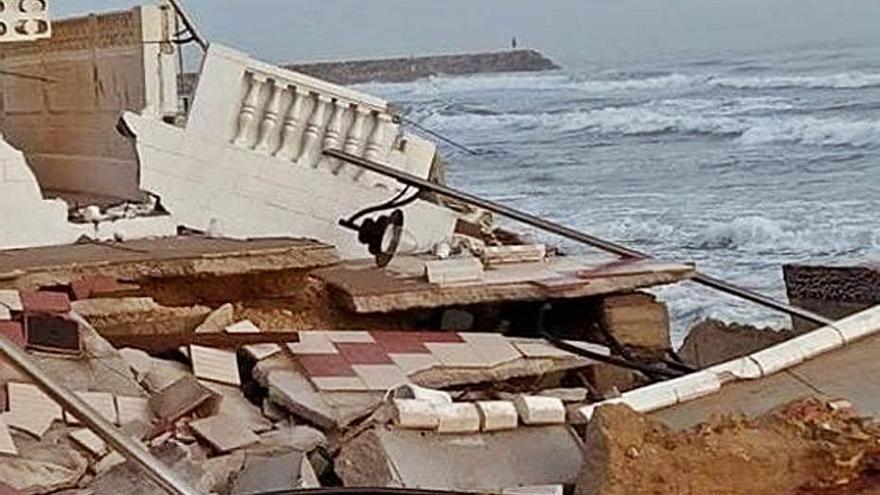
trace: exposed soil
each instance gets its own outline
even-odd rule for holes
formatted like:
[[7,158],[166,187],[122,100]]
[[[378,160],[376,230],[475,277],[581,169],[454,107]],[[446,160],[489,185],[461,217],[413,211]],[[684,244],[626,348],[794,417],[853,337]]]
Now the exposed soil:
[[580,495],[676,494],[681,495],[787,495],[839,493],[871,494],[878,486],[874,477],[880,465],[880,425],[870,420],[856,417],[846,410],[837,410],[818,400],[809,399],[784,406],[756,420],[731,417],[719,418],[685,431],[674,432],[660,422],[618,404],[599,408],[588,427],[586,441],[587,458],[576,492]]

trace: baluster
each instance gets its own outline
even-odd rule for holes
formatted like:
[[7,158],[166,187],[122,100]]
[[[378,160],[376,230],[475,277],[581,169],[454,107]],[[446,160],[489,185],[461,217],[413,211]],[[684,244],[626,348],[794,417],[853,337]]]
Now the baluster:
[[301,123],[301,116],[306,96],[301,88],[295,88],[291,87],[291,91],[295,91],[293,96],[293,100],[285,118],[282,131],[281,144],[280,148],[276,151],[275,156],[282,159],[293,160],[297,155],[297,145]]
[[[349,154],[356,155],[361,147],[364,135],[366,119],[369,114],[369,109],[359,106],[353,106],[355,114],[353,122],[348,132],[344,145],[344,151]],[[353,178],[360,168],[340,163],[334,173],[338,174],[344,169],[350,172],[345,174]]]
[[237,133],[233,141],[233,144],[244,147],[248,137],[253,123],[255,119],[259,98],[264,81],[262,77],[252,73],[250,80],[250,85],[246,96],[242,104],[238,118],[238,126]]
[[314,109],[305,130],[303,144],[297,161],[302,165],[309,166],[314,165],[317,154],[320,150],[318,145],[321,132],[325,118],[326,108],[331,101],[329,97],[315,93],[314,98],[315,102]]
[[281,98],[284,88],[275,80],[271,80],[270,83],[272,87],[270,100],[267,105],[265,114],[260,124],[258,142],[255,148],[256,151],[268,153],[272,134],[276,127],[278,122],[280,110]]
[[[323,149],[339,149],[343,122],[343,117],[347,108],[344,103],[338,99],[333,99],[333,112],[326,130],[323,142]],[[338,167],[337,160],[328,158],[324,158],[320,160],[320,166],[327,168],[335,172]]]
[[[364,156],[367,160],[376,161],[381,161],[386,155],[386,143],[388,135],[388,131],[392,123],[391,116],[383,112],[376,112],[376,124],[368,140]],[[359,180],[365,173],[365,169],[360,169],[355,175],[355,180]]]

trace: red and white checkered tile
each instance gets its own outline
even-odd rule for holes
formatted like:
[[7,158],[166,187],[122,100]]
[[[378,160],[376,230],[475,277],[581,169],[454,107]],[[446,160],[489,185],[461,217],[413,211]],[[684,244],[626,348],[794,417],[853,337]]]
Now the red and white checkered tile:
[[435,368],[489,369],[521,359],[538,358],[575,358],[573,354],[558,350],[541,340],[510,339],[495,333],[409,332],[401,331],[375,332],[361,331],[311,331],[299,333],[300,342],[287,346],[297,358],[306,375],[317,388],[324,391],[383,391],[409,382],[409,377],[417,373]]

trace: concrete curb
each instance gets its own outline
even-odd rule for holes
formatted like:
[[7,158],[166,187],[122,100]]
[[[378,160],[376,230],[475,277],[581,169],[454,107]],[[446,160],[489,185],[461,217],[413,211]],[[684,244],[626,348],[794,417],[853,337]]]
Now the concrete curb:
[[624,393],[621,397],[585,406],[577,411],[588,421],[598,406],[620,403],[626,404],[639,412],[647,413],[716,393],[726,384],[740,381],[760,379],[790,368],[806,361],[856,342],[860,339],[880,333],[880,304],[838,321],[833,325],[822,328],[744,357],[729,361],[686,376],[654,384]]

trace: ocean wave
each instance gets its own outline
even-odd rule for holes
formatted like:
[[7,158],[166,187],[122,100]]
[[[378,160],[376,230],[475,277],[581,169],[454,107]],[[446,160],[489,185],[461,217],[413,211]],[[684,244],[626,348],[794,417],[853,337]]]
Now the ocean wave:
[[738,139],[739,144],[750,146],[777,143],[789,143],[816,146],[846,146],[860,148],[880,144],[880,121],[851,121],[838,118],[822,119],[806,117],[794,119],[768,119],[756,124],[745,130]]
[[818,89],[860,89],[880,86],[880,73],[847,72],[827,75],[801,75],[779,76],[745,77],[718,77],[710,79],[710,83],[717,86],[738,89],[780,89],[795,88]]
[[667,134],[702,135],[733,138],[738,145],[749,147],[770,144],[795,144],[809,146],[847,147],[862,148],[880,144],[880,120],[848,120],[840,118],[820,118],[797,115],[778,116],[774,113],[793,108],[788,102],[773,99],[749,98],[733,103],[705,100],[652,102],[638,106],[609,107],[571,112],[544,113],[454,114],[434,113],[424,116],[420,123],[435,130],[450,132],[493,132],[502,133],[539,132],[564,134],[583,133],[601,135],[633,136]]
[[880,239],[874,231],[832,225],[814,226],[800,226],[790,222],[754,215],[740,217],[727,221],[712,223],[699,234],[693,243],[697,248],[710,250],[717,249],[737,250],[754,253],[768,253],[777,255],[808,252],[815,256],[828,256],[864,252],[870,253],[876,251]]

